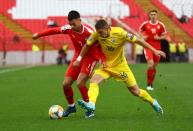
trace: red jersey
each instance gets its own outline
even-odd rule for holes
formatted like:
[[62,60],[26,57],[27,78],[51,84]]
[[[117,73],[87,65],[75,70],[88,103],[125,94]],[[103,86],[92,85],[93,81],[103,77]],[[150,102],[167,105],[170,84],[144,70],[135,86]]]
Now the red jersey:
[[155,41],[154,36],[158,35],[156,36],[161,36],[162,34],[166,32],[166,30],[164,24],[162,22],[158,21],[154,24],[153,25],[150,21],[147,21],[143,22],[139,29],[141,33],[145,35],[146,37],[147,35],[147,39],[146,42],[147,42],[155,48],[157,49],[161,49],[161,44],[160,40],[156,40]]
[[[82,30],[81,32],[77,32],[72,29],[70,25],[66,25],[59,27],[52,28],[42,32],[38,33],[38,35],[39,37],[44,36],[56,34],[68,34],[70,37],[73,43],[73,44],[75,51],[74,58],[78,56],[79,55],[81,50],[82,50],[82,48],[85,44],[87,39],[92,33],[94,30],[89,26],[85,24],[82,24]],[[100,50],[100,46],[99,46],[96,44],[94,45],[90,48],[88,52],[84,57],[86,57],[88,56],[96,58],[97,60],[102,59],[104,62],[104,57],[102,51]]]

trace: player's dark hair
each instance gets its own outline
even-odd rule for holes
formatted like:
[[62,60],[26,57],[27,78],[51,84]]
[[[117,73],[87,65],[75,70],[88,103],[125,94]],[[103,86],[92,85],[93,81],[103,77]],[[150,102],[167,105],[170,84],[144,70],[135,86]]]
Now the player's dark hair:
[[110,27],[109,26],[107,22],[103,19],[101,19],[97,21],[95,25],[95,29],[97,30],[98,29],[102,29]]
[[150,10],[149,13],[152,13],[153,12],[157,14],[159,12],[157,10],[153,9],[154,10]]
[[80,13],[78,11],[72,10],[68,13],[68,20],[70,21],[74,19],[80,18]]

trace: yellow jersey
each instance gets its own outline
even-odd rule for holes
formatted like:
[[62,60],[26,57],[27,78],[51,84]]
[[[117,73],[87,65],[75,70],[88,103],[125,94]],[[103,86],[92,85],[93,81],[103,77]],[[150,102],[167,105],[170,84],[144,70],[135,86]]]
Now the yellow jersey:
[[127,32],[123,29],[119,27],[111,27],[111,29],[109,37],[106,38],[100,37],[98,33],[96,32],[92,33],[90,37],[87,40],[87,45],[91,45],[95,43],[97,41],[99,41],[101,47],[103,52],[106,57],[106,62],[109,67],[112,67],[117,65],[123,63],[123,62],[127,64],[127,62],[124,53],[124,44],[128,41],[132,43],[134,43],[137,39],[138,38],[134,35]]

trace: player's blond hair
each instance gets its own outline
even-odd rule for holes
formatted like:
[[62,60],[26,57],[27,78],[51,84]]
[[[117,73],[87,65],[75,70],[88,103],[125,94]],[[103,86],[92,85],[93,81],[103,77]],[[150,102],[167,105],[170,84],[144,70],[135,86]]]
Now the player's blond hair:
[[109,26],[107,22],[108,21],[103,20],[105,19],[101,19],[97,21],[95,25],[95,29],[97,30],[98,29],[102,29],[109,28]]

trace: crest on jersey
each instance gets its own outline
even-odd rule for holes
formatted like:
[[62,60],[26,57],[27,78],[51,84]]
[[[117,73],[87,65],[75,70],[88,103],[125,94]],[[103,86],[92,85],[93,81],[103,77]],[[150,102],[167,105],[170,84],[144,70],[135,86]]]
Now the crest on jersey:
[[160,29],[160,26],[158,24],[157,29]]
[[119,76],[120,76],[122,80],[124,80],[128,78],[128,77],[127,73],[123,72],[120,72]]
[[133,39],[134,35],[130,33],[127,33],[126,38],[129,38],[131,41]]

